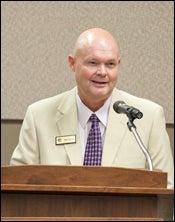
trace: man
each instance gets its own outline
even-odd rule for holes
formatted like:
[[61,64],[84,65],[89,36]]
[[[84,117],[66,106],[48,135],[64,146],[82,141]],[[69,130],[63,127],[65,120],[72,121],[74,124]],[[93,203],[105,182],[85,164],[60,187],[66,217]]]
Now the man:
[[71,90],[51,98],[45,99],[35,103],[29,106],[24,119],[19,138],[19,143],[12,156],[11,161],[11,165],[24,164],[45,164],[68,165],[84,165],[85,154],[87,149],[86,145],[91,125],[89,119],[92,113],[95,113],[99,120],[102,142],[102,156],[100,160],[100,165],[105,166],[116,166],[132,168],[146,168],[146,159],[143,153],[132,134],[128,129],[127,124],[127,116],[123,114],[118,114],[113,110],[113,103],[119,100],[123,101],[130,106],[137,107],[143,114],[143,118],[135,121],[138,132],[151,157],[154,169],[159,169],[168,173],[168,187],[173,188],[173,160],[168,136],[165,127],[165,120],[163,110],[161,106],[148,100],[136,97],[115,88],[118,75],[118,69],[120,62],[119,48],[113,36],[105,30],[98,28],[94,28],[84,31],[78,38],[75,44],[73,55],[69,55],[68,60],[71,68],[75,75],[77,86]]

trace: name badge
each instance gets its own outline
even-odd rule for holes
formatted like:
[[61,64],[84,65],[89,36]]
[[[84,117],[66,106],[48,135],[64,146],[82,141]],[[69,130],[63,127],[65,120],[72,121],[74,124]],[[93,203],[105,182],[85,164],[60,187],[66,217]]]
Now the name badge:
[[76,135],[69,135],[65,136],[61,136],[55,137],[55,144],[58,145],[69,144],[76,143]]

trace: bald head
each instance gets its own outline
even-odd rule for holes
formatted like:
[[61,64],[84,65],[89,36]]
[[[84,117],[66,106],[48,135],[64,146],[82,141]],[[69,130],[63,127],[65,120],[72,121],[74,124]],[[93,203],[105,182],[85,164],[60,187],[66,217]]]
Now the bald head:
[[104,48],[104,50],[112,50],[116,51],[116,54],[119,55],[119,50],[118,45],[114,37],[107,31],[103,29],[99,28],[93,28],[85,31],[79,36],[75,44],[74,49],[73,55],[76,57],[80,55],[84,49],[92,48]]
[[118,74],[118,66],[120,63],[120,59],[118,47],[116,41],[112,35],[107,31],[100,28],[93,28],[85,31],[79,36],[76,42],[73,55],[69,55],[68,58],[69,64],[72,70],[75,74],[77,84],[78,94],[81,100],[88,108],[94,112],[102,106],[112,93],[116,83]]

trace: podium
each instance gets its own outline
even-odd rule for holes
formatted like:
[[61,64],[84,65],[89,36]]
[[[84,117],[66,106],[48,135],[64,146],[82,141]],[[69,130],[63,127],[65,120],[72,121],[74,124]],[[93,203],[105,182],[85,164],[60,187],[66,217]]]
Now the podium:
[[[166,189],[167,183],[167,174],[162,172],[154,171],[149,171],[145,169],[135,169],[115,167],[73,166],[43,165],[22,165],[18,166],[1,166],[1,220],[6,221],[94,221],[154,221],[169,220],[173,213],[173,189]],[[160,208],[167,209],[167,212],[161,212]]]

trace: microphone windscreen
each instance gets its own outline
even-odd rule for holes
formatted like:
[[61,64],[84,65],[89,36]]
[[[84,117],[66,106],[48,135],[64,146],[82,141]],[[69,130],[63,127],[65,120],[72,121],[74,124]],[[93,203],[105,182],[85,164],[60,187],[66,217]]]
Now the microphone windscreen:
[[120,113],[119,109],[119,105],[122,104],[126,104],[122,101],[117,101],[113,104],[113,108],[115,112]]

